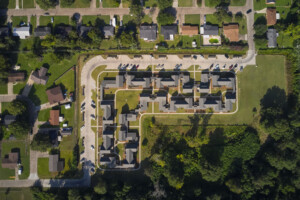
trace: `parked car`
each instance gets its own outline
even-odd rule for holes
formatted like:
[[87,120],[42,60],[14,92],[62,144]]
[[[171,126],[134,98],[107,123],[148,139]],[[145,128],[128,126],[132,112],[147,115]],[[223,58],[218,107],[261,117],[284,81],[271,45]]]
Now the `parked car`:
[[85,125],[81,126],[80,130],[82,131],[85,127]]
[[94,150],[95,150],[95,149],[94,145],[91,145],[91,149]]
[[240,69],[241,73],[243,70],[243,66],[241,66]]

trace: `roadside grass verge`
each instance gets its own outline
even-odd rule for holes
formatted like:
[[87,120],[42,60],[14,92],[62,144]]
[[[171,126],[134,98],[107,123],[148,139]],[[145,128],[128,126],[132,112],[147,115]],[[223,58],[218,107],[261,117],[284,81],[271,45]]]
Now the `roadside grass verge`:
[[86,25],[95,26],[96,24],[102,26],[111,24],[110,23],[110,16],[108,15],[84,15],[86,16],[82,16],[82,24]]
[[198,25],[199,27],[200,23],[200,15],[196,14],[191,14],[189,15],[185,15],[185,24],[196,25]]

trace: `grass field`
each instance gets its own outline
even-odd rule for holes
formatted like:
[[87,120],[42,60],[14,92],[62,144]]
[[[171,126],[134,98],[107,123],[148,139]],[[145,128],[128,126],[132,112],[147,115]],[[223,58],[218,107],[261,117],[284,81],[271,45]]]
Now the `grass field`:
[[29,188],[1,188],[0,191],[0,199],[7,200],[32,200],[32,196],[31,189]]
[[[35,5],[34,0],[23,0],[23,8],[35,8]],[[20,6],[21,9],[21,4],[19,4]]]
[[16,0],[1,0],[0,3],[0,8],[3,9],[7,8],[11,9],[15,9],[16,7]]
[[8,90],[7,83],[1,83],[0,86],[0,94],[7,94],[8,92]]
[[49,169],[49,158],[38,158],[38,174],[39,178],[44,179],[46,179],[55,178],[55,176],[59,173],[55,172],[50,172]]
[[193,0],[178,0],[178,7],[192,7],[193,5]]
[[119,7],[120,1],[121,0],[103,0],[102,3],[103,8],[108,8]]
[[196,14],[192,14],[190,15],[185,15],[185,24],[198,25],[200,25],[200,15]]
[[276,7],[279,6],[291,6],[292,2],[292,0],[276,0],[276,5],[275,3]]
[[64,160],[65,166],[63,171],[61,172],[64,173],[70,170],[70,165],[73,155],[73,149],[76,143],[76,137],[74,137],[74,130],[72,134],[72,135],[64,137],[59,146],[60,152],[60,159]]
[[[269,88],[276,86],[285,90],[287,87],[287,83],[285,75],[284,58],[283,56],[263,56],[259,55],[257,58],[257,63],[258,67],[252,66],[246,67],[242,73],[238,74],[238,84],[239,92],[238,101],[239,107],[237,113],[230,115],[212,115],[208,120],[208,124],[215,125],[226,125],[247,124],[251,125],[255,122],[255,118],[258,116],[253,113],[253,108],[257,108],[257,113],[259,113],[260,105],[260,101],[266,93]],[[155,115],[156,120],[166,125],[173,125],[175,124],[179,126],[185,125],[189,125],[192,123],[189,119],[190,115]],[[200,124],[204,121],[200,120]]]
[[39,111],[38,116],[38,120],[41,121],[48,121],[50,116],[50,112],[51,108],[43,110],[41,110]]
[[88,25],[95,26],[96,24],[104,26],[102,25],[109,25],[110,23],[110,16],[108,15],[97,15],[99,16],[91,15],[84,15],[86,16],[82,16],[82,23],[86,25]]
[[[29,175],[30,170],[29,167],[30,166],[29,161],[29,145],[26,141],[22,140],[18,140],[14,141],[8,141],[2,142],[1,156],[2,158],[6,155],[11,152],[18,152],[20,153],[20,157],[21,163],[23,167],[23,172],[19,177],[19,179],[26,179]],[[15,175],[15,170],[7,169],[1,167],[1,160],[0,162],[0,179],[10,179],[8,178]]]
[[158,3],[157,4],[157,0],[145,0],[144,3],[145,7],[157,7]]
[[90,6],[90,1],[88,0],[75,0],[73,4],[69,6],[63,6],[61,3],[61,7],[64,8],[89,8]]
[[97,80],[97,78],[100,72],[104,71],[107,66],[106,65],[102,65],[100,66],[99,66],[95,69],[94,69],[92,73],[92,77],[96,82]]
[[44,16],[40,16],[40,26],[47,26],[52,24],[51,22],[51,18],[53,17],[53,26],[55,26],[61,24],[68,25],[70,20],[68,16]]
[[13,27],[17,26],[21,26],[19,25],[24,22],[25,23],[27,24],[28,23],[28,19],[27,16],[12,16],[11,19],[12,19],[12,23]]

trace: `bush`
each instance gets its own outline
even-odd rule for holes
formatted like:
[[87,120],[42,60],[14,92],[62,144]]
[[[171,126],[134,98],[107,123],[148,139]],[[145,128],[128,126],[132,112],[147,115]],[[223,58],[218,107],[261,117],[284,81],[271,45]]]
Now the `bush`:
[[214,44],[215,43],[219,43],[219,40],[217,39],[211,39],[210,38],[209,43]]
[[161,25],[166,25],[174,23],[175,19],[176,19],[175,16],[168,12],[164,11],[160,11],[157,18],[157,22]]

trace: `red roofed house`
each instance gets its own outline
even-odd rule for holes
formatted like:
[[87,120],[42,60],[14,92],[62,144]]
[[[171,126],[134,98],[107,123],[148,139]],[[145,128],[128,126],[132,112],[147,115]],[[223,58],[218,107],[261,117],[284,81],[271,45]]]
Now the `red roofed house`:
[[267,25],[270,26],[275,25],[277,20],[276,17],[276,8],[272,8],[268,7],[267,10],[266,15],[267,21]]
[[50,117],[49,119],[50,125],[57,126],[59,125],[59,110],[50,110]]
[[223,32],[225,36],[226,37],[232,42],[238,42],[239,40],[239,25],[237,24],[224,24],[223,28]]
[[198,26],[183,25],[181,28],[181,34],[183,35],[187,35],[191,36],[200,34],[199,33],[199,29]]
[[52,104],[58,103],[64,100],[63,94],[62,93],[61,88],[62,87],[58,86],[47,90],[46,93],[47,94],[49,103]]

